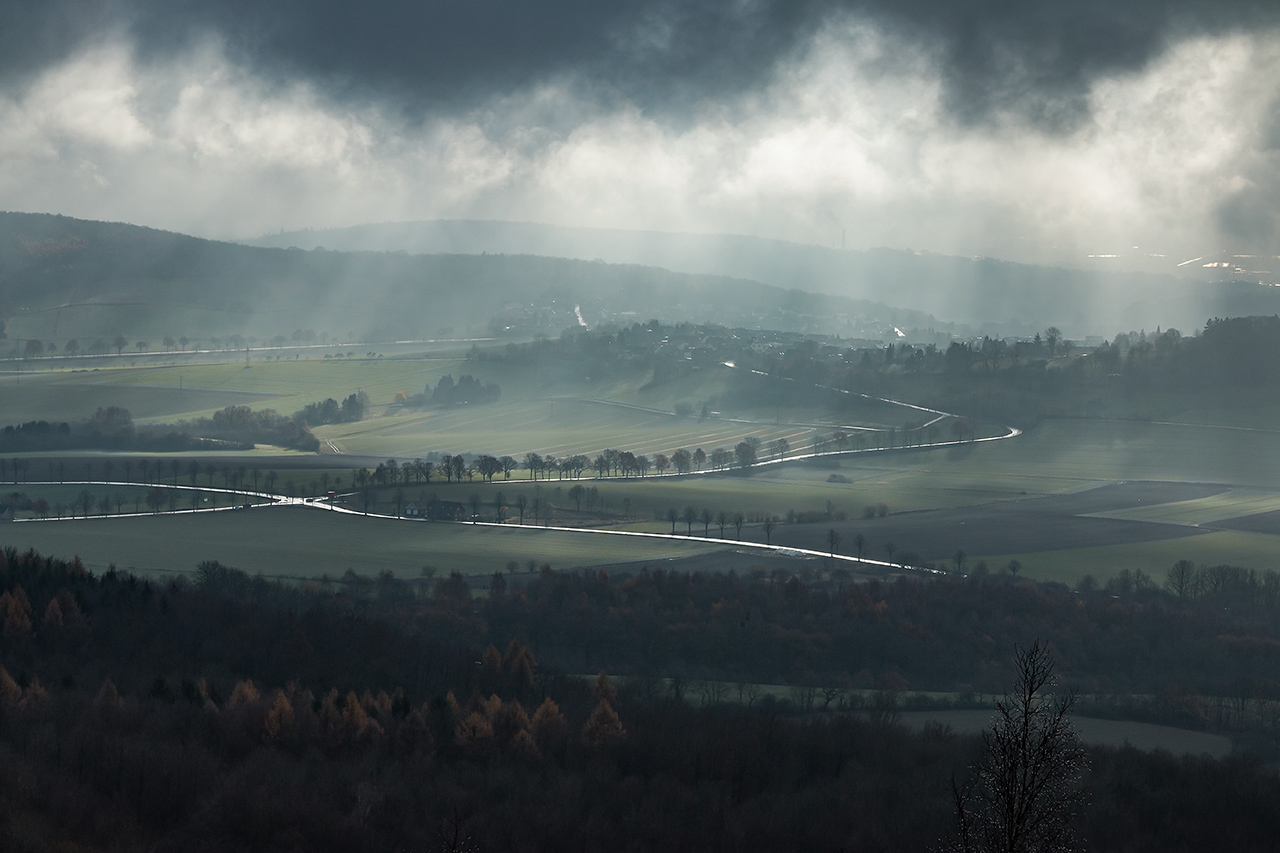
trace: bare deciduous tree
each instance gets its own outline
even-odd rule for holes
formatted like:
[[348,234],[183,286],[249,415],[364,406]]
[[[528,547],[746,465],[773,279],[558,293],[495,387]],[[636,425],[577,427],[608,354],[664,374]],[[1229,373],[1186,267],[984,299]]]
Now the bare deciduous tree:
[[1017,649],[1015,662],[1016,680],[1012,689],[996,703],[996,717],[990,730],[984,731],[986,754],[973,782],[963,787],[951,780],[957,823],[955,837],[945,850],[969,853],[1051,853],[1076,850],[1079,846],[1069,822],[1083,801],[1079,783],[1088,762],[1069,717],[1076,698],[1074,692],[1053,695],[1053,662],[1038,640],[1028,649]]

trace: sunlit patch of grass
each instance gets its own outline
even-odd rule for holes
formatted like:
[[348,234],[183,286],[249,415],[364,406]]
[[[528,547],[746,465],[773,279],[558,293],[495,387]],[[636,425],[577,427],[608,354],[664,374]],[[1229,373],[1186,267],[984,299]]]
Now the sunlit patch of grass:
[[1172,524],[1194,525],[1280,510],[1280,494],[1252,489],[1233,489],[1220,494],[1198,499],[1095,513],[1090,516]]

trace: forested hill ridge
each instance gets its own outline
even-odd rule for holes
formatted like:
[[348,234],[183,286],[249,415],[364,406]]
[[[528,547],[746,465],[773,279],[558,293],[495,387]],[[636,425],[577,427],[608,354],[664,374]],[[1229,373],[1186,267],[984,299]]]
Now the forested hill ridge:
[[260,248],[208,240],[125,224],[96,222],[45,214],[0,213],[0,319],[8,324],[8,336],[44,339],[74,336],[133,337],[232,335],[267,338],[302,328],[324,329],[335,339],[366,340],[454,336],[558,334],[569,326],[654,318],[858,336],[892,334],[893,327],[944,328],[935,318],[874,303],[780,288],[741,278],[680,273],[649,267],[523,255],[437,255]]
[[[744,369],[735,371],[725,392],[726,403],[749,401],[777,406],[809,405],[818,402],[849,406],[848,391],[906,400],[1028,429],[1047,418],[1103,417],[1148,420],[1176,419],[1196,410],[1267,411],[1280,384],[1280,316],[1213,318],[1192,334],[1184,335],[1177,329],[1123,332],[1091,348],[1058,340],[1056,328],[1031,340],[992,339],[952,342],[948,347],[899,345],[876,350],[852,348],[839,352],[812,344],[775,352],[734,351],[723,355]],[[580,334],[557,344],[562,348],[582,346],[586,338]],[[844,399],[830,391],[833,387],[846,393]],[[529,347],[529,357],[537,357],[536,348]]]
[[261,246],[419,252],[532,254],[652,265],[683,272],[746,277],[780,287],[888,302],[968,325],[991,336],[1028,335],[1047,326],[1060,327],[1070,338],[1113,334],[1114,328],[1199,327],[1210,317],[1280,312],[1280,294],[1253,279],[1212,283],[1164,273],[1071,269],[895,249],[845,250],[739,235],[675,233],[563,227],[532,223],[492,221],[440,220],[360,225],[346,228],[269,234],[250,243]]

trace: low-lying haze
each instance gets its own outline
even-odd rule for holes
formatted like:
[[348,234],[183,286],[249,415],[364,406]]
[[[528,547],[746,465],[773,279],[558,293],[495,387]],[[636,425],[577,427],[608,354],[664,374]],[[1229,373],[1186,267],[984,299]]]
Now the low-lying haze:
[[986,3],[704,3],[542,4],[272,3],[66,3],[10,5],[0,16],[0,197],[5,208],[135,222],[216,237],[245,238],[276,230],[407,219],[486,218],[625,228],[745,233],[834,246],[889,246],[1081,266],[1090,254],[1166,255],[1181,259],[1216,250],[1276,252],[1279,222],[1272,201],[1279,183],[1280,15],[1247,3],[994,4]]

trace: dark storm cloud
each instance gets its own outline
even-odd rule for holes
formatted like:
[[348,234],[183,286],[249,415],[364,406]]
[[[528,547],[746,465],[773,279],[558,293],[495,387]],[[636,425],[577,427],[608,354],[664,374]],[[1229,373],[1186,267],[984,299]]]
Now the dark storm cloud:
[[488,96],[509,94],[546,80],[572,78],[602,98],[621,97],[651,108],[678,110],[692,101],[750,88],[803,36],[821,21],[817,4],[674,2],[572,0],[544,3],[501,0],[353,3],[342,0],[288,0],[266,3],[243,0],[166,4],[136,18],[132,29],[142,50],[162,53],[211,31],[228,39],[231,56],[248,61],[260,73],[287,79],[301,75],[336,97],[391,99],[420,110],[470,108]]
[[1086,113],[1089,84],[1096,76],[1139,70],[1175,40],[1189,36],[1219,34],[1280,21],[1280,5],[1250,0],[1003,0],[960,0],[952,3],[935,0],[874,0],[859,6],[892,25],[933,41],[950,75],[946,94],[948,107],[962,121],[978,121],[1000,110],[1016,113],[1045,129],[1071,129]]
[[1140,246],[1143,258],[1196,257],[1208,246],[1275,247],[1280,233],[1274,202],[1280,182],[1280,2],[1227,1],[867,0],[699,0],[367,2],[328,0],[0,0],[0,195],[12,207],[139,222],[220,237],[390,219],[469,218],[759,234],[806,242],[904,246],[1043,262],[1068,262]]
[[0,73],[22,73],[65,57],[79,42],[114,25],[129,35],[141,57],[165,58],[212,34],[224,40],[229,55],[271,80],[306,79],[337,100],[375,99],[421,113],[470,108],[488,96],[515,94],[539,82],[571,80],[592,98],[630,100],[656,116],[677,117],[693,103],[730,99],[759,85],[781,61],[803,47],[822,24],[845,16],[864,17],[929,50],[944,64],[947,108],[956,119],[970,124],[1007,111],[1049,130],[1073,128],[1087,111],[1087,88],[1095,75],[1140,68],[1177,36],[1251,27],[1280,20],[1280,4],[1255,0],[1187,0],[1132,2],[1101,0],[742,0],[733,3],[704,0],[559,0],[537,3],[526,0],[446,0],[442,2],[319,0],[62,0],[50,3],[11,0],[0,7]]
[[31,75],[66,59],[89,37],[118,21],[114,10],[107,4],[90,0],[61,0],[57,2],[43,2],[39,0],[0,0],[0,80],[10,81]]

